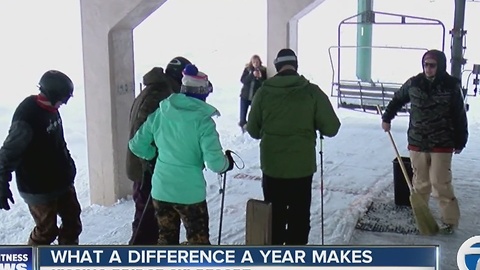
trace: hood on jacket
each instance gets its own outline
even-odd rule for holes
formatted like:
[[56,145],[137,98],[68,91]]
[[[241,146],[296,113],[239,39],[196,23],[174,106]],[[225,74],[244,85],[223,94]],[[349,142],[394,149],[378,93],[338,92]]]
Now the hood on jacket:
[[194,121],[199,120],[203,118],[210,117],[217,115],[219,116],[220,114],[216,108],[209,104],[203,101],[199,100],[195,98],[188,97],[182,93],[176,93],[171,95],[166,99],[160,102],[159,106],[161,114],[167,118],[177,121]]
[[147,86],[149,85],[163,83],[165,83],[169,80],[164,72],[163,68],[159,67],[155,67],[152,69],[143,76],[143,84]]
[[429,50],[423,55],[422,60],[422,70],[424,63],[425,59],[429,58],[434,59],[437,63],[437,71],[435,77],[440,77],[444,76],[447,72],[446,70],[447,60],[445,55],[442,51],[436,50]]

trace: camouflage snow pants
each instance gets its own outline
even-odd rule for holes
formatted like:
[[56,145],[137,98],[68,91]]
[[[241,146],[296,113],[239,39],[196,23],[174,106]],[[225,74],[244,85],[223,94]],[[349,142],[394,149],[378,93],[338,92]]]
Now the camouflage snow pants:
[[[79,236],[82,231],[82,225],[80,216],[81,212],[81,207],[78,201],[75,188],[72,186],[62,195],[56,199],[45,204],[29,204],[28,207],[36,225],[31,233],[28,241],[28,245],[49,245],[58,237],[58,245],[78,245],[79,241]],[[57,226],[57,215],[61,218],[62,224],[59,229]]]
[[209,218],[207,205],[206,201],[190,205],[170,203],[156,200],[153,200],[153,204],[155,209],[155,213],[159,227],[158,244],[161,245],[179,245],[180,229],[180,224],[181,222],[185,225],[187,241],[189,245],[210,245],[209,236]]

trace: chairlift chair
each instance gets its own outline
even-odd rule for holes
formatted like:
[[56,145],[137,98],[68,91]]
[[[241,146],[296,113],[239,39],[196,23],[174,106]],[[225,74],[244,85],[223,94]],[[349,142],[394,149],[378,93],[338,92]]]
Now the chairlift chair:
[[[328,51],[332,70],[331,97],[337,97],[337,107],[351,109],[359,109],[366,113],[367,110],[377,112],[376,105],[379,105],[383,110],[393,97],[394,93],[399,90],[403,82],[387,82],[379,80],[377,82],[369,81],[353,80],[345,78],[342,72],[341,59],[341,49],[350,48],[357,49],[367,48],[378,49],[401,50],[409,50],[428,51],[428,48],[414,47],[390,46],[350,46],[342,45],[341,38],[341,27],[344,25],[354,24],[352,25],[369,23],[383,25],[428,25],[439,26],[442,28],[441,47],[443,52],[445,45],[445,26],[440,20],[429,18],[375,11],[365,11],[342,20],[339,24],[337,34],[338,38],[336,46],[331,46]],[[377,15],[394,18],[397,21],[379,21]],[[337,49],[336,70],[332,54],[333,49]],[[409,104],[400,110],[408,113],[409,109]]]

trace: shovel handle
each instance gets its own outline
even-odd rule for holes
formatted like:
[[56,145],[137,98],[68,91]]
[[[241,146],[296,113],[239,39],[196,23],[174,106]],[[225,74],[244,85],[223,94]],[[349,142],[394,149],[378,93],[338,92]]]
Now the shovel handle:
[[[400,155],[397,147],[392,135],[390,131],[387,131],[388,134],[391,142],[395,151],[397,158],[398,161],[400,165],[401,169],[410,191],[413,192],[413,187],[404,164],[403,160]],[[377,110],[381,117],[382,113],[381,109],[379,105],[377,105]]]

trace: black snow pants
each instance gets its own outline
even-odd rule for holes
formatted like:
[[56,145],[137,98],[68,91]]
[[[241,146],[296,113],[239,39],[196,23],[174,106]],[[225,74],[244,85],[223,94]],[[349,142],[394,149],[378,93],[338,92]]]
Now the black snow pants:
[[129,241],[129,245],[156,245],[158,240],[158,230],[159,230],[155,215],[155,212],[152,201],[147,204],[151,191],[151,182],[152,174],[148,171],[144,171],[143,181],[135,181],[133,184],[133,198],[135,205],[134,219],[132,223],[132,235]]
[[272,245],[306,245],[308,241],[310,229],[310,221],[311,191],[313,175],[301,178],[289,179],[274,178],[263,174],[262,185],[264,197],[265,201],[271,202],[272,206]]

